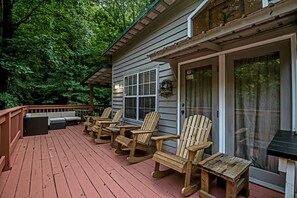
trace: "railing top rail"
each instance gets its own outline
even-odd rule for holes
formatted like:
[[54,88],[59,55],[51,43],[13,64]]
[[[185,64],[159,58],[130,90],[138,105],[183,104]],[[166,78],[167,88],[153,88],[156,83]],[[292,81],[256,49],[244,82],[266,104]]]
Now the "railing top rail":
[[17,111],[24,108],[27,109],[27,106],[18,106],[16,107],[10,108],[8,109],[0,110],[0,117],[4,116],[9,113]]
[[[28,105],[28,109],[30,110],[31,109],[41,109],[56,108],[91,108],[91,106],[89,105]],[[110,105],[94,105],[94,107],[101,107],[108,106]]]

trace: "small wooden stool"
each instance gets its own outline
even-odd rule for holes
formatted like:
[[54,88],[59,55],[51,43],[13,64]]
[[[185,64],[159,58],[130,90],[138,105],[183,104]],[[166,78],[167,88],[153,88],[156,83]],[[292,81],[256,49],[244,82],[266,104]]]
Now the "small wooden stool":
[[235,198],[241,191],[247,198],[249,195],[249,167],[251,163],[250,161],[236,157],[220,153],[217,153],[198,163],[201,169],[201,189],[199,193],[200,197],[204,198],[215,197],[209,193],[210,187],[210,174],[215,176],[221,179],[226,181],[226,198]]

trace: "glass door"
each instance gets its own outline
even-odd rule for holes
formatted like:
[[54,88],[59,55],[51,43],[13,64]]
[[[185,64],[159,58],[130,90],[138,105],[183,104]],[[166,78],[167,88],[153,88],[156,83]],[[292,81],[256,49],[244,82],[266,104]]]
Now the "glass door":
[[[218,150],[218,146],[217,142],[218,138],[217,117],[218,105],[218,92],[217,88],[218,82],[218,70],[217,72],[218,62],[216,58],[207,60],[196,62],[182,67],[181,92],[181,126],[185,118],[195,114],[199,114],[204,115],[208,117],[213,121],[213,125],[211,134],[211,138],[214,143],[213,150],[216,151]],[[206,152],[211,154],[211,149]]]
[[[277,50],[272,48],[264,47],[256,50],[251,50],[244,53],[237,53],[228,57],[227,82],[227,101],[230,101],[227,107],[227,114],[231,122],[228,126],[226,136],[234,138],[226,138],[227,152],[235,156],[246,159],[252,162],[251,175],[253,179],[261,184],[266,184],[279,191],[283,186],[283,177],[278,170],[278,158],[266,154],[268,146],[278,129],[290,129],[290,104],[290,83],[289,66],[286,61],[290,53],[286,53],[285,50]],[[277,49],[286,49],[284,45],[283,48]]]

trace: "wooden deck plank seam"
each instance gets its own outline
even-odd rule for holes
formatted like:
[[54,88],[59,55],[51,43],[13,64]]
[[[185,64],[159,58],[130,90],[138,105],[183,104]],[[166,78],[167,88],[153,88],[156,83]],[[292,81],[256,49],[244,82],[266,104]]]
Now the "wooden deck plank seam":
[[[61,164],[61,165],[69,191],[71,195],[71,197],[85,197],[85,193],[82,189],[75,174],[74,173],[74,171],[70,164],[70,163],[59,142],[57,137],[51,134],[50,135],[50,136],[57,152],[58,157]],[[70,169],[67,169],[67,167],[70,167]],[[62,161],[66,161],[66,165],[65,162]],[[73,175],[75,178],[74,180]],[[70,183],[71,181],[71,185]],[[77,196],[78,195],[80,196]]]
[[[15,165],[10,171],[10,176],[14,174],[16,174],[16,177],[9,177],[6,183],[3,191],[1,195],[1,197],[5,197],[9,196],[6,194],[12,194],[14,198],[15,195],[17,186],[19,181],[21,169],[24,161],[24,157],[26,153],[28,144],[28,140],[24,140],[22,143],[24,150],[20,152],[20,155],[18,155],[16,160],[17,160]],[[5,190],[11,191],[13,191],[9,193],[5,192]],[[18,159],[21,158],[19,163],[19,160]],[[5,187],[8,186],[8,188]],[[8,184],[11,183],[13,184]]]
[[[42,167],[42,173],[43,189],[43,193],[45,198],[48,196],[51,198],[53,196],[58,197],[57,189],[55,187],[53,193],[52,187],[54,187],[56,186],[53,173],[50,157],[49,158],[48,145],[46,140],[46,136],[42,136],[41,139],[41,153],[42,161],[41,159]],[[46,165],[49,165],[49,169],[50,173],[48,174],[46,171]],[[47,182],[46,180],[44,180],[45,173],[46,173],[47,178]],[[45,192],[45,191],[50,191],[46,193]]]
[[[114,159],[113,158],[117,157],[119,160],[121,156],[117,156],[115,153],[114,155],[114,150],[112,150],[113,152],[111,153],[106,153],[106,149],[103,149],[102,146],[98,146],[93,144],[90,144],[89,140],[93,141],[91,140],[93,139],[88,136],[86,136],[82,135],[81,131],[77,130],[76,129],[78,128],[74,128],[73,131],[76,135],[76,136],[84,141],[88,142],[87,146],[94,150],[100,150],[101,152],[100,151],[101,155],[103,153],[106,155],[104,156],[98,156],[100,157],[104,157],[102,158],[106,159],[106,157],[113,161],[116,165],[118,165],[119,170],[115,168],[116,171],[121,174],[121,173],[125,172],[134,177],[136,181],[143,184],[144,186],[153,192],[154,192],[155,189],[150,187],[146,185],[141,181],[137,178],[133,176],[133,174],[127,171],[126,172],[125,166],[119,166],[118,164],[119,162],[114,161]],[[123,161],[126,165],[127,163],[126,158],[127,157],[123,158]],[[133,185],[135,184],[130,182],[132,186]],[[112,158],[111,156],[112,156],[114,157]],[[156,196],[159,197],[159,195]],[[107,146],[109,146],[108,144]]]
[[[21,170],[18,182],[16,189],[16,197],[20,197],[24,196],[26,197],[30,195],[30,186],[32,169],[33,155],[34,150],[33,149],[35,145],[35,143],[34,139],[30,138],[29,137],[28,147],[27,145],[26,153],[24,157],[24,159]],[[23,181],[24,179],[24,183]]]
[[[129,188],[131,187],[124,187],[126,188],[121,187],[121,184],[116,180],[118,179],[116,179],[111,175],[111,171],[107,171],[107,175],[108,174],[110,178],[114,180],[114,183],[117,183],[125,192],[125,189]],[[99,156],[97,157],[98,156],[93,156],[95,157],[92,156],[98,164],[101,163],[96,160],[102,157]],[[142,194],[138,189],[134,189],[134,192],[132,193]],[[128,194],[130,193],[132,189],[131,188],[129,192],[126,191]],[[126,182],[130,183],[128,180],[124,183],[128,183]],[[74,135],[75,131],[74,133],[71,133],[71,135]],[[87,141],[88,145],[90,144],[89,140],[88,143]],[[98,152],[98,147],[96,147],[97,149]],[[106,159],[106,158],[107,157],[103,158]],[[96,153],[97,155],[97,152]]]
[[[74,173],[76,176],[80,185],[84,192],[86,196],[92,197],[97,196],[98,196],[98,193],[94,186],[81,166],[75,158],[75,156],[71,151],[67,144],[65,142],[63,138],[58,138],[58,140],[62,148],[65,153],[68,160],[72,162],[71,164],[70,164],[74,171],[75,170],[76,170]],[[90,189],[85,190],[85,188],[88,188]],[[82,173],[82,175],[79,175],[79,173]],[[95,188],[89,188],[91,186]],[[89,182],[87,185],[86,182]],[[57,134],[56,137],[58,137]],[[75,167],[76,166],[78,167]],[[76,168],[78,169],[75,169]]]
[[[96,161],[87,149],[83,148],[84,144],[82,144],[74,137],[76,136],[72,136],[72,133],[67,133],[69,134],[62,133],[61,135],[67,136],[67,137],[74,145],[76,149],[79,153],[84,159],[88,164],[90,169],[92,169],[93,173],[95,173],[104,185],[110,192],[112,194],[117,197],[117,196],[121,196],[124,197],[125,195],[128,197],[129,197],[127,193],[125,194],[125,191],[121,188],[118,186],[114,185],[115,183],[112,178],[108,175]],[[109,187],[108,183],[114,187],[112,188]],[[96,171],[95,166],[97,166],[97,170]],[[100,171],[100,174],[98,174],[98,171]]]
[[[0,182],[0,196],[1,196],[4,189],[7,181],[8,181],[9,176],[11,172],[11,170],[9,170],[5,172],[2,172],[0,180],[1,184]],[[11,166],[13,167],[16,161],[17,156],[19,155],[19,151],[21,147],[22,143],[22,139],[20,140],[19,140],[13,153],[12,152],[11,161]],[[3,177],[3,174],[5,174],[5,177]]]
[[[81,153],[80,155],[79,149],[77,149],[76,144],[72,142],[71,137],[64,137],[66,136],[66,132],[65,134],[63,133],[64,134],[60,134],[60,137],[64,139],[65,143],[69,146],[68,147],[72,146],[71,152],[72,152],[76,159],[78,163],[79,163],[83,170],[86,174],[94,187],[100,196],[103,197],[99,194],[101,194],[100,190],[98,190],[96,186],[98,185],[98,182],[100,182],[104,184],[104,181],[101,180],[100,176],[97,175],[100,180],[95,179],[91,179],[94,177],[93,172],[91,172],[87,171],[86,166],[90,166],[90,165],[87,161]],[[108,189],[111,194],[113,194],[109,189]],[[74,151],[78,154],[73,153]],[[85,166],[82,164],[85,163]],[[87,167],[91,169],[93,168]],[[102,185],[97,186],[99,187]],[[80,158],[80,159],[78,158],[79,156]],[[58,131],[57,133],[59,133]]]

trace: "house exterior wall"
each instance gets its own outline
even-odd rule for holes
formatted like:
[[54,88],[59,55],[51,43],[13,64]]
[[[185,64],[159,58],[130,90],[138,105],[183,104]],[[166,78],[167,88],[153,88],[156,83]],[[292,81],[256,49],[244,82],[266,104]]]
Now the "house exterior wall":
[[[173,80],[173,96],[166,98],[161,97],[157,95],[157,107],[156,111],[160,112],[161,117],[159,122],[157,135],[173,134],[177,134],[177,81],[173,76],[172,71],[168,63],[164,63],[152,62],[147,55],[155,51],[179,41],[183,39],[187,36],[187,18],[196,7],[198,3],[191,0],[187,0],[183,1],[179,1],[174,5],[160,17],[150,24],[141,34],[136,36],[131,43],[126,45],[112,57],[112,74],[113,84],[119,84],[123,85],[124,76],[154,68],[157,68],[157,84],[159,88],[159,83],[165,79],[169,79]],[[112,101],[113,111],[124,108],[123,99],[123,89],[113,90]],[[176,146],[176,142],[168,141],[164,145],[164,149],[171,151],[175,151]],[[137,121],[124,119],[126,121],[137,124]]]

